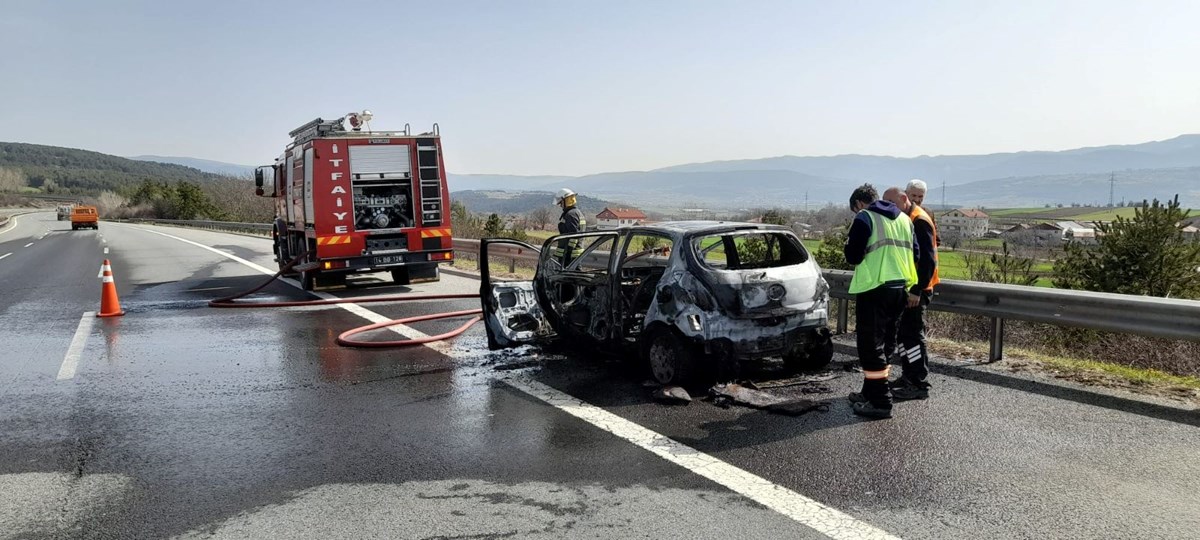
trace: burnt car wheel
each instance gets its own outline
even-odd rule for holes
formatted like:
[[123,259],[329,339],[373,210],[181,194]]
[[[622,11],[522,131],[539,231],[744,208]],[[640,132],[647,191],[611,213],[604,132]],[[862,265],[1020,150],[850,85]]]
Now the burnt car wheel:
[[688,382],[694,370],[695,364],[694,354],[669,330],[658,330],[652,337],[647,350],[647,357],[652,375],[658,383],[665,385],[680,385]]
[[832,335],[826,327],[812,331],[804,345],[796,350],[784,355],[783,359],[788,370],[793,372],[814,371],[822,369],[831,362],[833,355]]

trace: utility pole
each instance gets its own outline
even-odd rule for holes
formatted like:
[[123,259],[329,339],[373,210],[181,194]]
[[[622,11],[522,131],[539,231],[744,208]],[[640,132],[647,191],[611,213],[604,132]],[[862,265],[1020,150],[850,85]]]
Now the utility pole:
[[945,211],[946,209],[946,187],[945,180],[943,180],[942,187],[942,210]]
[[808,202],[808,192],[806,189],[805,196],[805,211],[806,215],[809,209]]
[[1109,208],[1114,207],[1114,197],[1115,175],[1115,171],[1110,176],[1110,197]]

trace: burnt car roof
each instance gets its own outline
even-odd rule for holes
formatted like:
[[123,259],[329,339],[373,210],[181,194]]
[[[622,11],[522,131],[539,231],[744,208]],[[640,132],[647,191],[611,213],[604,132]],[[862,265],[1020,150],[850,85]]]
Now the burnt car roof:
[[696,221],[674,221],[653,223],[628,228],[632,230],[646,230],[662,232],[674,235],[687,235],[701,233],[717,233],[738,230],[771,230],[791,232],[789,228],[777,225],[768,224],[728,221],[694,220]]

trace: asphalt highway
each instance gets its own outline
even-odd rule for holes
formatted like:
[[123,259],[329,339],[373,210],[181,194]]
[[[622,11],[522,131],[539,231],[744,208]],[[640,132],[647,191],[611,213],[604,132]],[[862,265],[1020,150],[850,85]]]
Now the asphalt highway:
[[[844,355],[814,381],[768,390],[826,404],[799,417],[697,400],[685,407],[654,403],[641,368],[629,360],[534,348],[489,353],[479,324],[455,341],[431,347],[383,350],[347,349],[333,343],[339,332],[377,320],[478,307],[474,300],[263,309],[214,309],[207,301],[255,286],[275,269],[267,239],[197,230],[103,222],[97,231],[74,231],[48,211],[18,216],[0,235],[0,538],[683,538],[1187,538],[1200,532],[1200,418],[1198,412],[946,362],[936,366],[931,400],[898,404],[892,421],[865,421],[853,416],[843,396],[860,382]],[[397,288],[382,273],[360,276],[332,296],[477,292],[480,283],[465,274],[444,272],[441,281]],[[97,270],[110,258],[125,317],[96,319],[101,288]],[[311,299],[290,280],[275,282],[254,298],[265,301]],[[434,321],[398,332],[440,334],[463,321]],[[783,376],[768,362],[749,373],[759,383]]]

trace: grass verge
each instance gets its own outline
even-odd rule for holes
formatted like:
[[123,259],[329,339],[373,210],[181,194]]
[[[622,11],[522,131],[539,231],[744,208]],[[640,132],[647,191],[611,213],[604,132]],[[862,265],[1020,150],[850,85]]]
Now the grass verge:
[[[1087,385],[1124,389],[1135,393],[1185,401],[1194,404],[1200,404],[1200,378],[1177,375],[1154,369],[1134,367],[1098,361],[1053,356],[1023,348],[1005,348],[1005,359],[994,365],[999,368],[1015,372],[1031,372]],[[942,357],[958,359],[974,359],[985,358],[989,350],[988,342],[981,341],[961,341],[945,339],[931,339],[929,345],[932,352]]]

